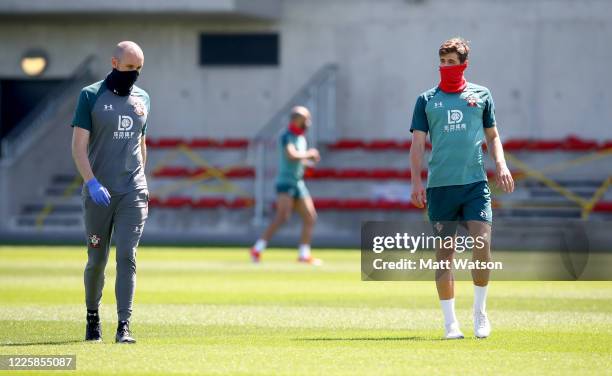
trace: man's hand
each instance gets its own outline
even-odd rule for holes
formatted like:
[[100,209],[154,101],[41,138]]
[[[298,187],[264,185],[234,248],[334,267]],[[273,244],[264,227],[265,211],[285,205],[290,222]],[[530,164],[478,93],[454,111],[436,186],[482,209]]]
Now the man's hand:
[[89,194],[93,201],[98,205],[107,207],[110,203],[110,199],[111,197],[107,189],[100,184],[95,177],[86,182],[88,188]]
[[411,200],[413,204],[414,205],[418,208],[424,208],[427,202],[426,193],[425,189],[422,184],[421,182],[413,182],[412,187]]
[[308,155],[309,155],[308,159],[312,160],[313,162],[318,163],[320,160],[320,154],[318,150],[313,148],[312,148],[308,150]]
[[505,163],[503,164],[498,164],[496,171],[496,183],[497,187],[502,189],[505,193],[510,193],[514,191],[514,183],[513,178],[510,172]]

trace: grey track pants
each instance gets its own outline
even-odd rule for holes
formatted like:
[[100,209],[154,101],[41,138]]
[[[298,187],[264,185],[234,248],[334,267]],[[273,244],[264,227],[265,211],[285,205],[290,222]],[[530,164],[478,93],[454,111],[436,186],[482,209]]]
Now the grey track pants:
[[84,211],[88,250],[88,260],[84,274],[86,309],[97,310],[101,301],[105,278],[105,269],[109,256],[111,240],[111,236],[115,239],[116,249],[116,270],[115,293],[117,304],[118,321],[129,321],[132,311],[132,307],[136,278],[136,251],[148,213],[148,192],[145,188],[117,196],[113,196],[108,207],[97,206],[88,196],[83,199]]

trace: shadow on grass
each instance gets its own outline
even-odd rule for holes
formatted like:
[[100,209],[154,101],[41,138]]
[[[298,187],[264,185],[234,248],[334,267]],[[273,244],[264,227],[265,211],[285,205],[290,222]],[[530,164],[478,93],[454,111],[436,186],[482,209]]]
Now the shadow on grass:
[[297,338],[293,340],[298,341],[311,341],[315,342],[320,341],[405,341],[409,342],[418,341],[440,341],[444,339],[440,338],[431,338],[415,336],[411,336],[407,337],[344,337],[346,338],[338,337],[328,337],[306,338]]
[[61,341],[41,341],[27,342],[5,343],[0,343],[0,347],[10,347],[31,346],[54,345],[66,345],[80,343],[84,343],[84,341],[82,340],[65,340]]

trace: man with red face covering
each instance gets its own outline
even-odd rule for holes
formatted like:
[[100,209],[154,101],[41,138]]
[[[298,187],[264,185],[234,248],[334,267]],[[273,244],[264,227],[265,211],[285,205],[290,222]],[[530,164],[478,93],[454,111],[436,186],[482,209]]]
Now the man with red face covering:
[[[462,38],[452,38],[441,45],[439,52],[441,81],[437,86],[423,93],[418,97],[414,110],[411,128],[413,135],[410,154],[412,178],[412,190],[411,199],[414,205],[420,208],[427,206],[428,215],[435,234],[443,237],[456,236],[457,224],[461,223],[466,226],[472,238],[482,240],[472,249],[474,261],[487,262],[491,259],[490,248],[492,217],[490,193],[483,161],[482,144],[484,138],[496,167],[496,183],[503,191],[509,193],[514,190],[514,183],[505,161],[502,145],[496,126],[494,101],[488,88],[465,81],[464,72],[468,65],[469,45]],[[436,284],[445,323],[445,339],[464,339],[455,314],[453,268],[436,270]],[[490,336],[491,327],[486,310],[486,300],[490,269],[473,269],[472,274],[475,295],[473,308],[474,334],[478,339]],[[422,163],[428,132],[433,146],[428,164],[427,190],[421,180]],[[436,259],[452,266],[454,247],[436,249]]]
[[280,157],[278,174],[276,184],[277,197],[276,208],[276,216],[264,233],[251,249],[251,257],[253,262],[259,262],[268,242],[276,232],[291,216],[293,209],[297,210],[301,217],[303,222],[299,251],[298,262],[316,265],[321,264],[320,260],[312,257],[310,248],[312,232],[317,216],[313,201],[306,187],[303,179],[305,166],[318,163],[320,159],[318,149],[308,148],[305,133],[311,125],[311,115],[308,109],[298,105],[291,110],[290,123],[279,139],[279,151]]

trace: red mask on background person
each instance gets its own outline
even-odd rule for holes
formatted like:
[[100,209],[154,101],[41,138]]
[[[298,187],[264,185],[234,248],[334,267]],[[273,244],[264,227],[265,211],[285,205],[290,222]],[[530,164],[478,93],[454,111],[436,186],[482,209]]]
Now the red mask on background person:
[[289,122],[289,131],[293,134],[297,136],[303,135],[305,133],[305,129],[299,126],[295,123],[291,122],[290,124]]
[[439,84],[439,88],[443,91],[447,93],[459,93],[463,91],[467,85],[467,81],[465,80],[464,73],[467,67],[467,62],[459,65],[447,66],[440,66],[440,72],[441,80]]

